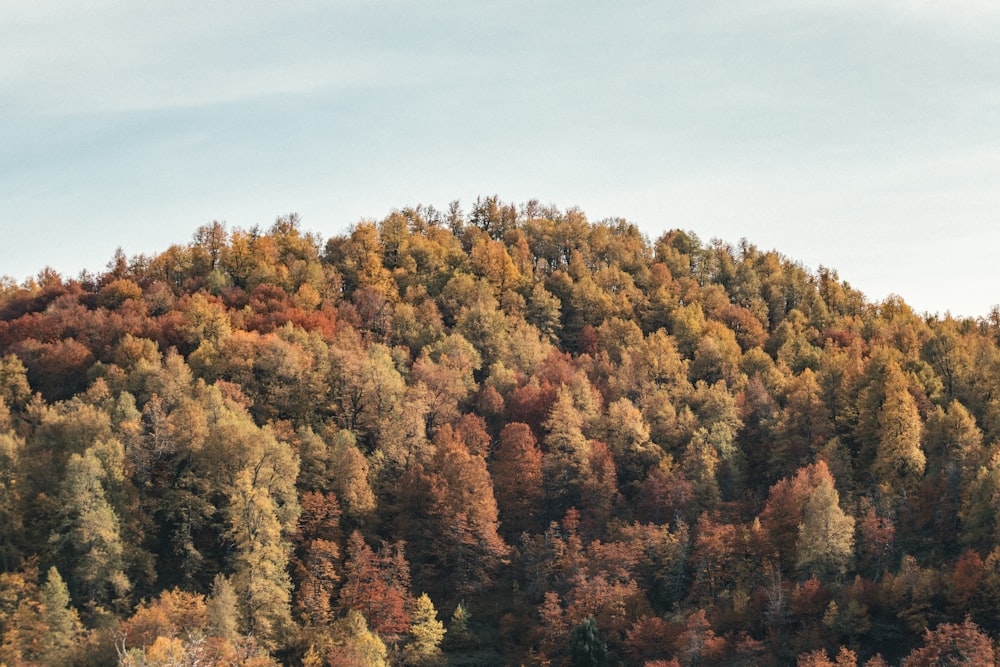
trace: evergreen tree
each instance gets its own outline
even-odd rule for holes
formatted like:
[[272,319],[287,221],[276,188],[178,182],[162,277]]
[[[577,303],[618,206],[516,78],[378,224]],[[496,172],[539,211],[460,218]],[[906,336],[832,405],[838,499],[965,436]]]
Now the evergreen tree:
[[569,649],[571,664],[575,667],[606,667],[608,663],[608,653],[606,643],[601,637],[594,617],[588,617],[574,628],[570,635],[569,642]]
[[774,473],[787,474],[808,461],[812,456],[834,433],[833,423],[828,409],[822,400],[820,388],[813,372],[807,368],[801,374],[790,381],[787,391],[786,404],[774,428],[776,444],[772,456],[772,469]]
[[449,649],[461,649],[470,647],[476,644],[476,636],[470,631],[469,626],[471,615],[464,603],[459,603],[456,607],[454,612],[448,625],[444,641],[444,646]]
[[339,520],[340,512],[335,494],[308,492],[301,496],[302,512],[296,537],[297,547],[293,567],[297,584],[295,595],[295,604],[297,615],[303,622],[316,626],[328,626],[332,616],[332,597],[339,579],[340,550],[338,545],[340,534]]
[[658,463],[663,454],[662,450],[651,442],[649,427],[645,422],[641,413],[626,397],[608,405],[606,424],[606,442],[613,455],[623,491],[630,496],[634,495],[649,469]]

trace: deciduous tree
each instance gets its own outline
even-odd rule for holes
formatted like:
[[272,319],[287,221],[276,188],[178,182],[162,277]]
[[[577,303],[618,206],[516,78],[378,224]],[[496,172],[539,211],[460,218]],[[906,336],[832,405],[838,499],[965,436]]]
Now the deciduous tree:
[[912,492],[922,478],[926,459],[920,444],[922,425],[916,405],[908,390],[905,377],[897,365],[892,362],[887,369],[884,385],[884,399],[878,410],[877,447],[875,459],[872,465],[872,472],[881,490],[891,497]]
[[436,664],[441,656],[440,645],[446,633],[443,623],[437,617],[437,612],[428,594],[424,593],[416,599],[412,616],[412,623],[409,630],[410,640],[404,651],[404,662],[409,665],[427,665]]
[[508,423],[501,432],[499,443],[490,466],[503,534],[514,537],[524,531],[536,531],[540,529],[544,498],[542,453],[529,427],[525,423]]
[[995,653],[993,641],[970,620],[966,619],[962,624],[943,623],[934,630],[926,630],[924,636],[924,647],[914,650],[902,661],[902,667],[923,667],[973,665],[990,665],[995,663]]
[[[383,553],[377,556],[358,531],[354,531],[348,539],[346,551],[347,559],[344,565],[344,582],[339,595],[340,605],[347,610],[356,610],[362,614],[374,632],[392,643],[411,628],[412,618],[409,608],[410,601],[408,565],[400,557],[394,565],[392,555]],[[402,547],[398,544],[395,551],[402,557]]]
[[796,545],[797,565],[800,571],[818,576],[826,580],[838,577],[846,571],[854,550],[854,519],[843,511],[839,504],[839,495],[834,486],[834,481],[823,461],[816,464],[813,486],[803,506],[802,522],[799,526]]

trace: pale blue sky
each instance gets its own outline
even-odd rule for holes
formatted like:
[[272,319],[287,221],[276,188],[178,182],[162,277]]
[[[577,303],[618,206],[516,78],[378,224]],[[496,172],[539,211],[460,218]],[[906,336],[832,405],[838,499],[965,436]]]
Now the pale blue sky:
[[1000,146],[1000,2],[972,0],[763,0],[759,2],[443,2],[126,2],[48,3],[35,0],[0,0],[0,272],[20,280],[49,264],[66,275],[102,270],[119,244],[128,254],[155,252],[189,240],[195,228],[216,218],[235,226],[269,225],[278,215],[299,211],[305,228],[330,237],[362,218],[380,218],[395,208],[422,203],[442,208],[457,198],[468,208],[478,194],[580,207],[591,219],[624,216],[653,238],[673,226],[733,242],[744,236],[763,249],[774,248],[812,268],[827,265],[874,300],[897,292],[918,311],[983,315],[1000,300]]

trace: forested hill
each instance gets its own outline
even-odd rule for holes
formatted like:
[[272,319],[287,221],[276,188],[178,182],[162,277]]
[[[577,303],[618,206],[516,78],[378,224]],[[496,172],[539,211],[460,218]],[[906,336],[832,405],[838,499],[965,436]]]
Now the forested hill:
[[652,241],[624,220],[588,221],[582,212],[479,199],[470,212],[406,209],[324,240],[289,215],[266,230],[205,225],[189,241],[152,256],[115,256],[103,273],[68,279],[48,270],[22,285],[0,283],[0,664],[15,665],[757,665],[870,665],[993,664],[1000,619],[1000,315],[968,321],[916,315],[899,297],[873,304],[825,268],[816,272],[744,241],[736,247],[673,230]]

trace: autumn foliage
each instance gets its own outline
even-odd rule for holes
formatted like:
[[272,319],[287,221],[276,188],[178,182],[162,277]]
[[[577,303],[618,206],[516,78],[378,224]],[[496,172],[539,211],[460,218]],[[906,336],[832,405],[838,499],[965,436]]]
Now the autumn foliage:
[[479,199],[470,210],[411,207],[323,239],[290,215],[262,230],[205,224],[186,242],[146,257],[117,253],[103,272],[67,278],[47,269],[22,284],[0,280],[0,664],[13,665],[760,665],[813,666],[995,664],[1000,625],[1000,312],[971,320],[916,314],[897,296],[872,304],[829,269],[811,271],[775,252],[671,230],[652,241],[620,218],[590,222],[581,211]]

